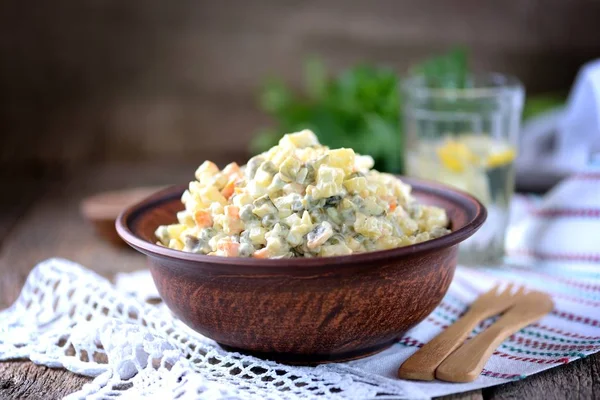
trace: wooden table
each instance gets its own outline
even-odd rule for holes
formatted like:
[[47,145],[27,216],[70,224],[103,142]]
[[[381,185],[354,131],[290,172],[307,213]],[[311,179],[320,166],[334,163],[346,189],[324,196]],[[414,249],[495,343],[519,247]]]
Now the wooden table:
[[[0,197],[0,308],[4,308],[15,300],[31,268],[38,262],[50,257],[65,257],[80,263],[107,277],[121,271],[131,271],[144,268],[145,261],[142,256],[127,248],[116,248],[97,239],[89,225],[81,219],[78,208],[81,198],[99,191],[117,189],[140,185],[158,185],[185,182],[191,178],[195,165],[110,165],[96,167],[58,179],[3,178],[3,188]],[[567,365],[552,369],[521,381],[447,397],[453,399],[589,399],[600,398],[600,353]],[[60,398],[78,389],[91,379],[65,371],[35,365],[28,361],[0,362],[0,399],[47,399]]]

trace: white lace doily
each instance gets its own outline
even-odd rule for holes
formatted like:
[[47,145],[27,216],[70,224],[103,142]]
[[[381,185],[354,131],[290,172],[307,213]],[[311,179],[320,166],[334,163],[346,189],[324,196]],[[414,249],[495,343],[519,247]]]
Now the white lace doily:
[[50,259],[39,264],[29,276],[18,300],[8,309],[0,313],[0,360],[27,358],[36,363],[52,367],[62,367],[72,372],[96,378],[79,391],[70,395],[69,399],[105,399],[118,397],[168,399],[312,399],[316,398],[363,399],[373,398],[382,399],[414,397],[397,385],[391,385],[383,378],[363,372],[342,364],[331,364],[314,367],[293,367],[223,350],[213,341],[194,332],[173,316],[165,306],[150,304],[126,292],[127,279],[121,281],[118,290],[107,280],[75,263],[60,259]]

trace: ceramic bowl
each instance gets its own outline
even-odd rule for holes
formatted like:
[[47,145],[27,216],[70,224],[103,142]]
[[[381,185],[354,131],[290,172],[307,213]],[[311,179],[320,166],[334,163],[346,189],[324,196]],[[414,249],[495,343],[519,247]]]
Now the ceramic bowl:
[[159,192],[125,210],[117,220],[117,231],[127,243],[148,257],[150,270],[161,297],[174,314],[194,330],[214,340],[225,348],[287,363],[311,364],[360,358],[380,351],[391,345],[406,331],[424,319],[441,301],[451,283],[457,262],[457,245],[475,232],[486,220],[486,211],[483,205],[472,196],[437,183],[401,178],[413,186],[413,193],[420,202],[445,208],[450,219],[452,232],[440,238],[401,248],[337,257],[281,259],[232,258],[194,254],[175,250],[156,245],[155,231],[158,226],[176,221],[176,213],[184,208],[180,199],[185,186],[172,187]]

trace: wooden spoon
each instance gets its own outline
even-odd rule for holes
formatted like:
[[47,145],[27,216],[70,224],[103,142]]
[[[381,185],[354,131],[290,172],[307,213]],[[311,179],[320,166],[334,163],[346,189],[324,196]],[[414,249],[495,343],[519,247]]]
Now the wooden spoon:
[[505,311],[514,305],[516,301],[520,299],[523,294],[523,287],[513,294],[513,287],[511,283],[500,293],[498,285],[477,298],[464,316],[421,348],[404,362],[398,370],[398,377],[402,379],[425,380],[433,380],[436,368],[456,349],[461,345],[472,331],[481,321]]
[[506,339],[516,332],[541,318],[552,310],[554,306],[549,295],[539,292],[531,292],[524,295],[511,309],[489,328],[462,346],[448,357],[436,370],[436,377],[441,380],[452,382],[471,382],[479,376],[485,364],[498,346]]
[[83,216],[93,224],[98,234],[105,239],[114,244],[121,245],[125,244],[118,235],[115,228],[115,220],[123,209],[140,201],[163,188],[161,187],[140,187],[136,188],[115,191],[103,192],[86,198],[81,202],[80,209]]

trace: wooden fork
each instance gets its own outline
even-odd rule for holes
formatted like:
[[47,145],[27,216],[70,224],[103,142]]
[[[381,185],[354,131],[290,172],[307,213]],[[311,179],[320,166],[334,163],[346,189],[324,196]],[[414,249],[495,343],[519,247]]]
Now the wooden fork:
[[524,295],[519,301],[496,322],[490,327],[463,345],[442,362],[436,371],[436,377],[441,380],[452,382],[471,382],[478,377],[488,359],[502,342],[517,331],[536,321],[551,311],[554,306],[549,295],[539,292],[531,292]]
[[502,313],[511,307],[523,296],[525,288],[521,287],[513,294],[513,285],[509,284],[503,291],[499,291],[499,285],[495,286],[490,290],[477,298],[464,316],[421,348],[404,362],[398,370],[398,377],[402,379],[425,380],[434,380],[436,368],[457,348],[463,343],[473,329],[482,321],[492,316]]

